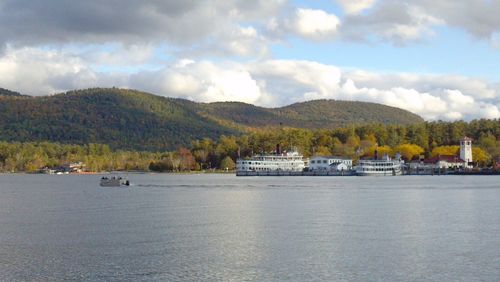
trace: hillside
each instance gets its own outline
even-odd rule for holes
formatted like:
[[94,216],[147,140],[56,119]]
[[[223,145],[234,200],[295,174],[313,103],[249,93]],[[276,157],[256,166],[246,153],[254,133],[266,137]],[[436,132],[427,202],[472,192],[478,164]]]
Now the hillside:
[[331,129],[340,127],[355,123],[358,124],[375,123],[390,124],[399,124],[404,125],[418,123],[425,121],[420,116],[401,109],[374,103],[347,101],[325,100],[313,100],[315,101],[302,102],[279,108],[263,108],[248,104],[236,102],[219,102],[202,105],[198,111],[223,120],[230,120],[241,125],[253,127],[276,126],[281,125],[300,128],[316,128]]
[[20,93],[8,90],[9,89],[0,88],[0,96],[24,96],[20,94]]
[[182,145],[189,145],[191,140],[207,137],[216,139],[223,134],[239,134],[249,127],[262,127],[285,126],[307,128],[333,128],[353,123],[409,124],[423,122],[421,118],[404,110],[371,103],[321,100],[299,103],[280,108],[265,108],[237,102],[197,103],[182,99],[167,98],[133,90],[96,88],[95,89],[79,90],[51,96],[35,97],[21,95],[15,92],[2,89],[2,93],[7,93],[0,96],[0,140],[13,141],[49,141],[78,144],[93,143],[105,143],[116,149],[157,150],[170,150]]
[[148,150],[157,150],[174,149],[180,145],[188,145],[191,140],[204,137],[217,138],[223,134],[235,134],[234,130],[206,120],[193,110],[178,102],[178,99],[166,98],[132,90],[110,89],[88,89],[51,96],[0,99],[0,140],[15,141],[39,141],[44,140],[75,144],[96,143],[108,144],[113,148]]

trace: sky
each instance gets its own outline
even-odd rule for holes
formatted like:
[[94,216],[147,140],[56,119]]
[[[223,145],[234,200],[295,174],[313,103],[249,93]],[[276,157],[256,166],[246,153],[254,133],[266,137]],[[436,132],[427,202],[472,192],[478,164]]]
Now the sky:
[[200,102],[239,101],[266,107],[277,107],[314,99],[331,99],[375,102],[408,110],[428,120],[467,120],[500,117],[500,0],[310,0],[105,0],[70,1],[66,0],[0,0],[0,87],[35,96],[56,94],[70,90],[97,87],[116,87],[136,89],[163,96],[184,98]]

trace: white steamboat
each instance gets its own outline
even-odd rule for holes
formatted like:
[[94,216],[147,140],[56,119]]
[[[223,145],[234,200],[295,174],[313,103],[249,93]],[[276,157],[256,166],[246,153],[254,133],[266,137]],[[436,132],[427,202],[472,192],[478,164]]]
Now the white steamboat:
[[252,157],[245,159],[238,159],[236,165],[236,175],[239,176],[264,175],[280,174],[281,172],[290,173],[302,172],[305,167],[305,163],[301,154],[294,150],[287,152],[281,152],[278,144],[275,154],[265,154],[253,155]]
[[356,169],[356,175],[363,176],[394,176],[402,174],[403,162],[398,156],[395,160],[386,155],[381,159],[371,159],[359,160]]

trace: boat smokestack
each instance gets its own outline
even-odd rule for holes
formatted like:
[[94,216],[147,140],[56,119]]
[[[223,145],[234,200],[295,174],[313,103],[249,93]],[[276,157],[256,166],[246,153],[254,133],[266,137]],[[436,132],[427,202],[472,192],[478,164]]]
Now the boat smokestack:
[[279,142],[276,146],[276,153],[277,155],[281,155],[281,150]]
[[374,154],[374,159],[377,160],[378,160],[378,151],[379,150],[375,149]]

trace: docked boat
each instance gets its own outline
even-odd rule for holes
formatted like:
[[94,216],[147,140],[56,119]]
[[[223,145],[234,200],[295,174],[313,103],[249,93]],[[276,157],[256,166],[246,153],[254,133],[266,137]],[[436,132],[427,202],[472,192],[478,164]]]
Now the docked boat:
[[124,179],[121,177],[116,177],[112,176],[114,177],[102,177],[100,181],[100,186],[105,187],[110,187],[129,186],[130,184],[130,182],[128,180]]
[[398,158],[396,159],[392,159],[385,155],[382,159],[371,159],[359,160],[356,169],[356,175],[363,176],[391,176],[401,175],[402,171],[403,161]]
[[279,175],[283,173],[291,173],[302,172],[305,167],[305,163],[301,154],[295,150],[280,152],[280,146],[278,145],[274,154],[258,154],[246,159],[238,159],[236,165],[236,175],[239,176],[266,175]]

